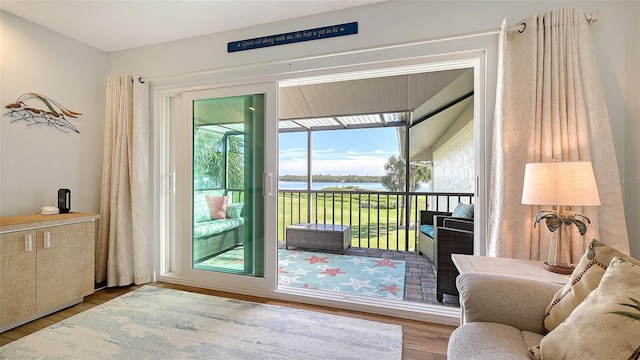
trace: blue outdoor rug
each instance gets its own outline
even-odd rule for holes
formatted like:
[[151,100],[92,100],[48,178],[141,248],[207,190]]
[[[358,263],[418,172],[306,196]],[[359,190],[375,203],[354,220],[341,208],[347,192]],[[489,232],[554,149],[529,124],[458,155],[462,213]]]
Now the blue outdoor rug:
[[405,261],[379,258],[308,252],[300,251],[279,250],[278,267],[278,284],[283,285],[297,287],[323,290],[392,299],[403,300],[405,277]]
[[[403,300],[405,280],[406,261],[356,256],[287,250],[279,249],[278,254],[278,284],[285,286],[298,287],[393,299]],[[231,269],[242,270],[244,266],[243,259],[243,248],[239,247],[202,262],[198,265]]]

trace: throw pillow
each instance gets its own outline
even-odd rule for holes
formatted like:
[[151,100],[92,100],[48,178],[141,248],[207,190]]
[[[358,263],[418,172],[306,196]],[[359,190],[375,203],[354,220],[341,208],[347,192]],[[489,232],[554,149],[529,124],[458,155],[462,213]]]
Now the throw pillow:
[[466,218],[473,218],[474,216],[474,205],[472,204],[467,204],[459,203],[454,210],[452,214],[452,217]]
[[640,288],[640,266],[619,257],[614,257],[610,263],[599,285],[571,314],[564,322],[542,339],[539,347],[530,349],[530,354],[539,359],[637,359],[640,352]]
[[562,287],[554,296],[551,302],[547,307],[545,313],[544,323],[547,330],[552,331],[559,325],[568,318],[571,313],[593,290],[597,288],[609,264],[614,256],[620,257],[635,264],[640,266],[640,262],[610,247],[606,244],[595,239],[593,239],[589,244],[586,251],[575,268],[567,284]]
[[202,222],[211,220],[210,210],[209,210],[205,194],[201,192],[195,192],[193,198],[193,213],[194,223]]
[[229,203],[231,204],[227,204],[226,215],[227,218],[237,218],[241,217],[242,212],[244,204],[245,203]]
[[228,197],[226,196],[206,196],[207,204],[209,208],[211,219],[226,219],[226,213]]

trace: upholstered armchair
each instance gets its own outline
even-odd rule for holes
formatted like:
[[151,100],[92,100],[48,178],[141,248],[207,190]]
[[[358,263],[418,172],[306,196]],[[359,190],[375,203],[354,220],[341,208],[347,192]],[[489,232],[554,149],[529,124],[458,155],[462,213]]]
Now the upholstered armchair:
[[459,273],[451,258],[451,254],[473,254],[474,232],[474,223],[473,218],[460,218],[443,216],[441,220],[436,216],[436,224],[442,223],[442,226],[436,226],[435,233],[435,257],[434,262],[436,269],[436,299],[441,303],[444,294],[459,295],[456,285],[456,278]]

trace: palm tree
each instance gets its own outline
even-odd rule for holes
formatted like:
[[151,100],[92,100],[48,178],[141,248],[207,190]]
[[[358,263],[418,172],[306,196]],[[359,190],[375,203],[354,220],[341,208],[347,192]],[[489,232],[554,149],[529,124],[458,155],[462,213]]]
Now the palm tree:
[[410,163],[410,188],[411,193],[420,189],[420,183],[431,181],[431,169],[427,165],[427,161],[415,161]]
[[198,188],[205,188],[209,189],[222,188],[243,188],[244,182],[244,138],[242,134],[238,135],[226,135],[202,129],[197,129],[194,138],[194,179],[199,180]]
[[388,159],[384,166],[385,175],[382,177],[381,182],[384,187],[390,191],[404,191],[405,187],[405,173],[406,175],[405,166],[405,161],[398,156],[392,154]]
[[227,188],[234,189],[240,189],[244,188],[244,134],[238,134],[227,137]]
[[[405,190],[406,185],[408,185],[408,192],[414,192],[420,188],[420,183],[429,181],[431,178],[431,172],[424,162],[419,161],[414,164],[410,164],[409,171],[409,181],[406,181],[406,162],[400,156],[392,155],[388,159],[384,166],[385,175],[381,179],[381,183],[387,190],[397,192]],[[404,224],[404,211],[402,211],[400,215],[400,225]],[[404,202],[402,197],[398,207],[399,211],[404,207]],[[407,200],[409,205],[411,203],[410,196]]]

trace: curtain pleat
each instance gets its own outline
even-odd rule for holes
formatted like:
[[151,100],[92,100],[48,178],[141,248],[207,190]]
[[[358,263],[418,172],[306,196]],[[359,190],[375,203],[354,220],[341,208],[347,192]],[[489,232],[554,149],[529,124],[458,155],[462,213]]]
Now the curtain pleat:
[[149,196],[150,192],[149,169],[150,164],[149,143],[150,126],[149,121],[149,92],[147,83],[142,83],[135,76],[133,100],[134,105],[133,144],[131,176],[132,192],[132,217],[133,233],[134,277],[135,285],[150,282],[149,263]]
[[133,81],[134,77],[130,75],[112,76],[107,79],[106,100],[105,134],[101,199],[101,215],[96,252],[96,282],[107,281],[107,286],[122,286],[132,284],[142,284],[150,281],[149,268],[149,227],[148,223],[149,201],[149,180],[148,173],[149,161],[148,146],[149,142],[148,85]]
[[494,128],[487,250],[488,255],[493,256],[540,260],[547,259],[550,233],[543,224],[534,230],[533,223],[539,207],[522,205],[521,200],[525,164],[530,162],[573,161],[592,161],[602,205],[598,207],[574,207],[569,209],[584,214],[592,220],[584,237],[572,226],[572,261],[579,259],[590,239],[597,238],[624,252],[630,252],[623,209],[620,183],[611,180],[619,176],[609,121],[589,26],[581,9],[567,8],[531,15],[522,21],[526,26],[524,31],[508,30],[505,20],[501,28],[497,94]]

